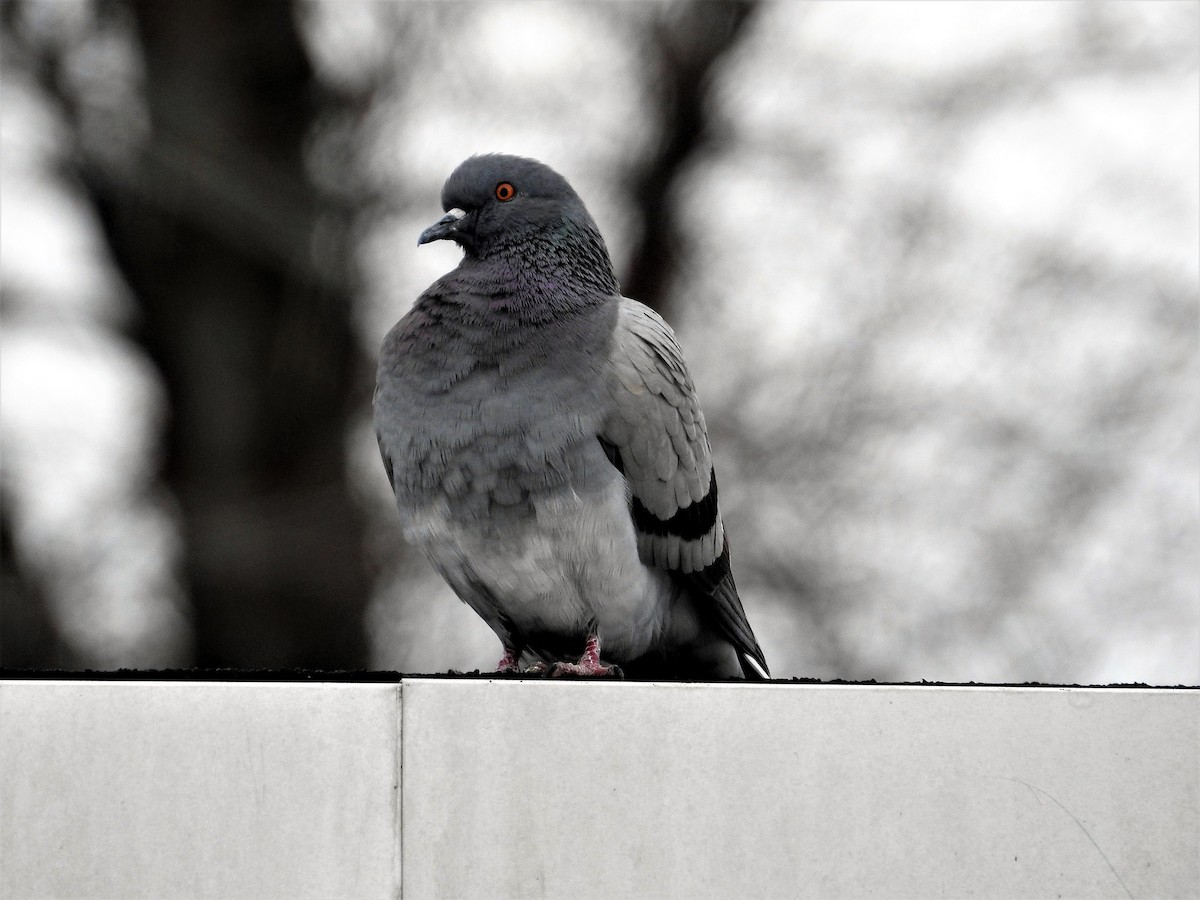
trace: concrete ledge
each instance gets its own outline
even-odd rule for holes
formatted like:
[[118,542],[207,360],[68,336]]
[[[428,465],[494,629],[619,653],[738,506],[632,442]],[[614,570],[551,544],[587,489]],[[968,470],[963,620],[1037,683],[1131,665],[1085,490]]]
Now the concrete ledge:
[[1200,884],[1200,693],[1168,690],[659,684],[407,679],[400,684],[0,681],[0,897],[829,897],[833,896],[1194,897]]
[[394,897],[399,875],[398,748],[398,685],[115,682],[0,682],[0,898],[83,897]]

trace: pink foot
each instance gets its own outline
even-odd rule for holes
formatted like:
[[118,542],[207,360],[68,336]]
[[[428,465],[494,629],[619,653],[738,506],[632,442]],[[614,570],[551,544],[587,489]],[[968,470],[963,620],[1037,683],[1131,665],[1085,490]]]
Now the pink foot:
[[585,645],[585,650],[578,663],[556,662],[549,673],[552,678],[567,675],[595,677],[613,676],[622,677],[621,669],[614,665],[605,665],[600,662],[600,646],[598,637],[590,634]]
[[520,671],[519,662],[519,654],[510,649],[506,648],[503,656],[497,664],[496,673],[515,673]]

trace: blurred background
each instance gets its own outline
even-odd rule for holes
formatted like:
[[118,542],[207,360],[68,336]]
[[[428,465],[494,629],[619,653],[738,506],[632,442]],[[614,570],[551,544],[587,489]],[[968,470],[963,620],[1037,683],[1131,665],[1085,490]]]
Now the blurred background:
[[568,176],[608,238],[625,294],[655,306],[676,326],[707,414],[738,585],[775,675],[849,679],[1200,683],[1200,80],[1200,5],[1193,2],[930,3],[490,2],[3,0],[2,17],[0,452],[0,665],[66,668],[215,666],[436,671],[490,667],[500,653],[494,636],[402,542],[369,419],[375,354],[385,331],[460,254],[449,243],[416,248],[417,233],[440,216],[440,183],[466,155],[496,150],[538,157]]

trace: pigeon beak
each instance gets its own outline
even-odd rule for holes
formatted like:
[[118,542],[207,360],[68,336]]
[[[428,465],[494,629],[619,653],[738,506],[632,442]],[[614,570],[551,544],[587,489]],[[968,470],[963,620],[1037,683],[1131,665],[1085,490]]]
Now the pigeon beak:
[[461,211],[452,210],[436,223],[423,231],[418,238],[418,246],[438,240],[455,238],[458,226],[464,215]]

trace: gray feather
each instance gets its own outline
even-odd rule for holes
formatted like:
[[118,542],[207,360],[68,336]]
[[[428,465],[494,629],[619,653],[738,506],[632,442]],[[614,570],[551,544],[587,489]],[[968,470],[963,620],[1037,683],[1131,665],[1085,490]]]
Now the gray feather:
[[[603,240],[579,198],[559,175],[532,160],[497,155],[471,158],[454,172],[443,190],[443,206],[467,210],[461,219],[449,214],[422,235],[422,240],[453,239],[465,249],[461,265],[429,287],[383,341],[375,397],[375,429],[406,537],[421,549],[459,596],[487,621],[510,652],[552,661],[578,654],[587,635],[598,635],[603,655],[634,674],[687,676],[760,675],[767,670],[732,581],[704,420],[679,346],[666,322],[640,303],[620,297]],[[501,182],[514,186],[509,198],[495,193]]]

